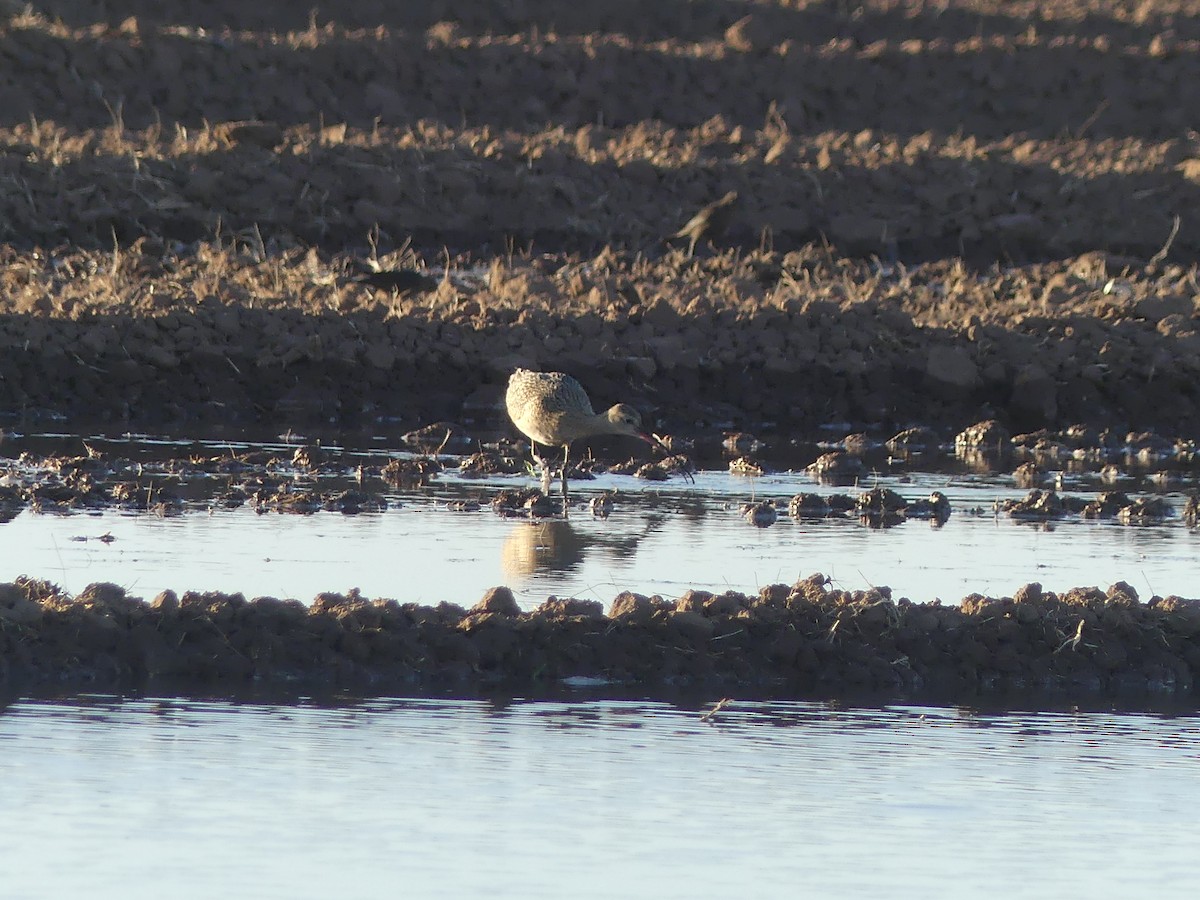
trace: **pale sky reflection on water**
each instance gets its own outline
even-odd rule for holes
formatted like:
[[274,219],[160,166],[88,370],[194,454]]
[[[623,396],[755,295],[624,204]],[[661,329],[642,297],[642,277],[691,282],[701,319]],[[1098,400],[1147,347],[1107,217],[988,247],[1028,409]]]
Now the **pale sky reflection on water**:
[[[803,476],[780,475],[748,482],[718,473],[701,473],[695,486],[645,487],[625,477],[578,483],[579,504],[567,520],[528,521],[498,517],[486,506],[479,512],[452,512],[444,502],[451,497],[486,496],[500,487],[527,483],[519,478],[448,482],[422,494],[404,496],[384,513],[258,514],[249,509],[197,511],[167,518],[118,511],[62,516],[24,512],[0,527],[0,581],[26,575],[47,579],[74,593],[94,581],[111,581],[148,600],[161,590],[215,590],[311,600],[319,591],[359,588],[365,595],[404,601],[474,603],[489,586],[508,584],[528,609],[552,594],[610,602],[622,589],[673,597],[690,588],[754,592],[767,583],[790,583],[819,571],[847,590],[887,584],[895,597],[956,602],[971,592],[1008,596],[1025,582],[1038,581],[1051,590],[1128,581],[1147,599],[1153,594],[1195,596],[1197,535],[1177,518],[1158,526],[1124,527],[1114,523],[1067,519],[1049,526],[1015,522],[991,513],[992,500],[1025,492],[986,483],[945,484],[945,475],[914,476],[911,483],[890,485],[912,500],[941,488],[956,511],[941,529],[916,520],[888,529],[868,529],[854,520],[791,520],[785,512],[789,496],[815,486]],[[751,498],[775,497],[782,513],[776,525],[760,530],[740,519],[738,505]],[[606,520],[595,519],[585,507],[586,499],[612,487],[619,491],[615,513]],[[1182,496],[1169,497],[1178,511]]]
[[579,698],[529,702],[389,698],[329,705],[91,696],[47,701],[21,700],[0,711],[0,813],[11,826],[0,848],[5,900],[63,897],[133,900],[171,898],[485,897],[504,898],[822,897],[1099,898],[1194,896],[1194,811],[1200,798],[1200,723],[1194,715],[1067,711],[987,713],[964,708],[737,701],[706,722],[698,705]]

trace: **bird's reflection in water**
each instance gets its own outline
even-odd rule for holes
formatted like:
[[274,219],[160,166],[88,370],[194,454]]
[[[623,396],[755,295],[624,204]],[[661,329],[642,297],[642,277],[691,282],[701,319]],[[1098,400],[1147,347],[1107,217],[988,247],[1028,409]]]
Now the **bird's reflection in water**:
[[566,573],[575,569],[583,562],[585,545],[589,542],[565,520],[544,520],[535,522],[523,522],[516,525],[502,546],[502,569],[508,577],[526,577],[538,572]]
[[511,531],[501,549],[501,566],[507,577],[524,578],[541,573],[561,574],[578,570],[590,548],[603,547],[618,558],[631,558],[636,551],[638,543],[662,521],[662,517],[652,515],[640,533],[621,536],[587,534],[573,527],[568,520],[550,519],[519,523]]

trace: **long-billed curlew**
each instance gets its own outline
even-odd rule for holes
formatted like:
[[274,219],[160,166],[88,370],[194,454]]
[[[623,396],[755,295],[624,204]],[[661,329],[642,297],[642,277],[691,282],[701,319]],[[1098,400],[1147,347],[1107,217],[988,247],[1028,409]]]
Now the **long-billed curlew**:
[[607,434],[635,436],[653,445],[661,445],[654,437],[644,431],[639,413],[628,404],[617,404],[600,414],[595,413],[586,392],[576,379],[563,373],[554,372],[546,373],[517,368],[510,377],[505,398],[508,415],[518,429],[532,440],[532,457],[544,467],[546,463],[537,453],[537,444],[563,448],[562,479],[563,497],[567,497],[567,473],[570,443],[579,439]]
[[718,240],[728,228],[732,220],[738,196],[737,191],[729,191],[719,200],[707,205],[694,215],[679,231],[672,235],[672,239],[685,237],[689,239],[689,258],[693,255],[696,244],[705,237],[711,241]]

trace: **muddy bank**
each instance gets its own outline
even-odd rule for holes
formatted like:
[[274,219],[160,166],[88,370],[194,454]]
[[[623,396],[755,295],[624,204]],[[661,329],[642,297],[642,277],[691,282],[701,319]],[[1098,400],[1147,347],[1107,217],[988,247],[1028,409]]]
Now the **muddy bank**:
[[447,602],[435,607],[322,593],[312,603],[237,595],[164,592],[148,604],[112,584],[93,584],[73,598],[46,582],[27,579],[0,586],[0,679],[9,691],[64,684],[109,689],[165,680],[203,690],[225,685],[306,683],[373,690],[535,688],[578,678],[643,689],[693,687],[751,694],[757,689],[775,696],[874,692],[898,697],[922,692],[963,699],[1009,691],[1046,691],[1083,696],[1146,692],[1193,697],[1200,672],[1200,602],[1172,596],[1141,602],[1135,589],[1125,583],[1054,594],[1031,583],[1007,598],[966,597],[961,607],[911,603],[883,587],[860,593],[834,590],[819,573],[792,585],[768,585],[757,595],[691,590],[675,601],[624,592],[605,611],[599,602],[551,598],[535,611],[522,613],[507,588],[495,588],[469,610]]
[[1175,434],[1200,414],[1200,297],[1196,269],[1094,254],[1049,263],[974,269],[956,260],[912,266],[846,258],[816,244],[788,253],[766,250],[689,259],[678,249],[656,259],[609,248],[592,257],[537,255],[479,262],[466,255],[441,264],[408,251],[380,257],[383,267],[429,272],[436,287],[408,291],[384,290],[362,280],[366,257],[296,249],[272,253],[255,241],[182,246],[147,240],[115,253],[67,249],[34,255],[0,249],[5,300],[0,315],[0,394],[6,420],[20,428],[58,420],[134,429],[227,425],[416,427],[441,418],[484,426],[502,423],[502,386],[515,366],[564,370],[578,376],[599,403],[632,402],[662,431],[774,426],[803,432],[828,421],[895,431],[917,423],[957,429],[993,416],[1015,431],[1079,423],[1156,428]]
[[[841,492],[810,490],[742,505],[742,517],[758,527],[770,527],[784,514],[803,521],[853,518],[870,527],[887,528],[915,520],[945,525],[954,509],[940,489],[925,493],[877,486],[863,491],[864,478],[893,478],[902,486],[918,473],[941,472],[947,479],[985,477],[1029,491],[1024,497],[987,498],[987,508],[971,507],[966,513],[1048,523],[1069,518],[1106,520],[1124,525],[1179,524],[1194,529],[1200,519],[1200,492],[1195,487],[1200,461],[1195,441],[1145,432],[1100,431],[1083,427],[1009,435],[997,421],[986,419],[943,441],[928,428],[908,429],[883,442],[860,432],[821,442],[762,439],[746,432],[706,434],[692,440],[666,435],[674,454],[647,461],[650,451],[626,457],[627,448],[600,445],[569,468],[576,488],[599,476],[632,479],[626,485],[694,481],[692,472],[722,470],[745,479],[802,473],[816,486],[849,488]],[[465,513],[488,508],[504,518],[564,519],[573,512],[606,519],[617,503],[611,487],[572,507],[534,487],[485,484],[479,479],[526,474],[527,442],[498,439],[469,454],[484,438],[447,421],[403,434],[403,450],[363,450],[290,440],[272,446],[224,448],[121,437],[0,436],[0,525],[28,510],[38,514],[68,515],[116,510],[166,517],[199,512],[210,515],[246,507],[257,513],[371,515],[399,508],[408,500],[430,499],[431,488],[458,488],[446,506]]]

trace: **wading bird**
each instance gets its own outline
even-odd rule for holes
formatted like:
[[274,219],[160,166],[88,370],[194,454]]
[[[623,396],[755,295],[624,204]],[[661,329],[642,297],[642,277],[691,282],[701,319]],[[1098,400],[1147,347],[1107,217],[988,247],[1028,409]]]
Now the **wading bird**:
[[729,191],[721,199],[706,206],[698,212],[677,232],[670,237],[676,239],[685,237],[689,239],[688,257],[693,255],[696,244],[706,238],[711,241],[718,240],[725,232],[731,223],[738,196],[737,191]]
[[607,434],[633,436],[656,446],[663,446],[656,438],[643,430],[640,414],[628,404],[617,404],[600,414],[595,413],[586,392],[576,379],[563,373],[553,372],[545,373],[518,368],[510,377],[505,398],[507,412],[514,425],[532,441],[532,457],[545,469],[548,463],[537,454],[537,444],[563,448],[562,473],[562,492],[565,500],[567,493],[567,475],[570,443],[575,440]]

